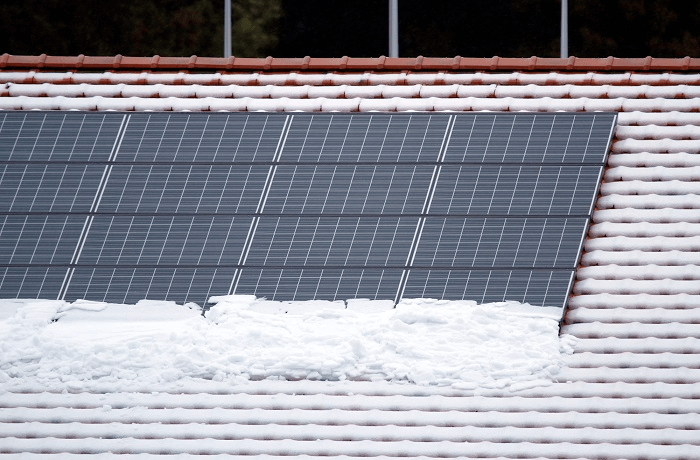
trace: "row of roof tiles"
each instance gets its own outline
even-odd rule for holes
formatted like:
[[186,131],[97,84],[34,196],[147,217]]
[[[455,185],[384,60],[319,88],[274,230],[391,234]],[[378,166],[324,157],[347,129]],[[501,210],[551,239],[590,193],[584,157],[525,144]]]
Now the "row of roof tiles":
[[189,57],[163,57],[156,55],[151,57],[107,56],[49,56],[45,54],[38,56],[19,56],[5,53],[0,58],[0,69],[75,69],[172,70],[270,71],[307,71],[394,71],[399,70],[422,71],[463,71],[467,70],[508,71],[650,71],[700,71],[700,58],[653,58],[649,56],[642,58],[578,58],[573,56],[568,58],[543,58],[534,56],[529,58],[507,58],[495,56],[490,58],[466,58],[458,56],[451,58],[436,58],[419,56],[415,58],[390,58],[383,56],[376,58],[312,58],[308,56],[301,58],[244,58],[238,57],[222,58],[193,56]]
[[314,112],[369,112],[374,111],[387,112],[418,111],[422,112],[445,111],[554,112],[558,111],[581,112],[595,112],[599,111],[614,112],[654,112],[695,113],[700,112],[700,98],[686,99],[628,99],[624,98],[606,99],[585,98],[569,99],[538,98],[529,99],[508,97],[502,98],[479,98],[475,97],[455,98],[406,98],[370,99],[357,97],[350,99],[336,99],[320,98],[306,99],[276,98],[192,98],[166,97],[162,98],[136,97],[69,97],[63,96],[45,97],[18,96],[14,97],[0,97],[0,110],[63,110],[102,111],[106,110],[127,111],[221,111]]
[[700,73],[674,73],[644,74],[628,72],[620,73],[560,73],[556,72],[542,73],[525,73],[521,72],[505,73],[472,72],[458,73],[433,72],[413,73],[404,72],[396,73],[297,73],[229,73],[143,72],[87,72],[15,71],[2,69],[0,73],[0,81],[19,84],[41,84],[46,83],[66,85],[74,84],[113,85],[119,84],[140,85],[191,85],[214,86],[239,85],[244,86],[372,86],[387,85],[391,86],[420,85],[530,85],[545,86],[568,85],[593,86],[605,85],[620,86],[655,86],[700,85]]
[[384,85],[362,86],[345,85],[333,86],[283,86],[271,85],[257,86],[235,85],[214,86],[200,85],[165,85],[91,84],[85,83],[60,85],[51,83],[31,84],[2,83],[2,76],[0,73],[0,96],[26,96],[39,97],[43,96],[90,97],[94,96],[111,97],[168,97],[191,98],[213,97],[224,98],[280,98],[284,97],[296,99],[325,97],[331,99],[360,97],[366,99],[401,97],[406,98],[504,97],[537,98],[547,97],[558,98],[595,98],[612,99],[616,98],[645,99],[663,98],[670,99],[690,99],[700,97],[700,86],[688,85],[658,86],[643,85],[637,86],[613,86],[609,85],[589,86],[568,85],[552,86],[526,85],[423,85],[419,84],[402,86]]

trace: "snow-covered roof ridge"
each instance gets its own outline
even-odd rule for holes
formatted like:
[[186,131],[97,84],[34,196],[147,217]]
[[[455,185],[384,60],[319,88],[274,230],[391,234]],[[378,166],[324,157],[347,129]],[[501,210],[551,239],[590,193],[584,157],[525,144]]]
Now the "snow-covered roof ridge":
[[507,394],[466,394],[461,391],[378,382],[253,382],[235,387],[216,382],[205,388],[184,385],[155,395],[140,387],[137,393],[91,393],[72,388],[68,394],[44,393],[38,386],[27,393],[0,393],[0,453],[79,453],[214,454],[362,458],[377,456],[515,458],[700,458],[699,356],[700,352],[700,75],[700,59],[667,60],[664,68],[654,60],[519,60],[450,58],[440,61],[379,59],[359,61],[341,58],[331,62],[263,59],[208,62],[202,58],[101,58],[10,57],[0,56],[0,110],[43,110],[338,111],[618,111],[618,124],[567,314],[560,332],[576,337],[575,352],[551,384]]

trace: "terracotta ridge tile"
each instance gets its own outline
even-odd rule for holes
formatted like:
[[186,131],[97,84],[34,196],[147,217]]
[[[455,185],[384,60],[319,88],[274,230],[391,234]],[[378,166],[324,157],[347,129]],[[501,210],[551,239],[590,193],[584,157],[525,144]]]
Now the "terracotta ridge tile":
[[693,72],[700,71],[700,58],[654,58],[650,56],[642,58],[580,58],[572,56],[568,58],[545,58],[534,56],[528,58],[494,57],[489,58],[441,57],[390,58],[385,56],[364,58],[353,58],[345,56],[338,58],[316,58],[308,56],[301,58],[275,58],[271,56],[264,58],[234,57],[228,58],[191,56],[187,57],[166,57],[157,55],[149,57],[129,56],[48,56],[44,54],[37,56],[13,55],[6,53],[0,56],[0,69],[49,70],[76,70],[80,69],[101,70],[116,69],[128,71],[214,71],[243,72],[249,71],[270,72],[308,71],[345,72],[392,72],[401,71],[411,72],[506,71],[536,72],[549,71],[580,72]]

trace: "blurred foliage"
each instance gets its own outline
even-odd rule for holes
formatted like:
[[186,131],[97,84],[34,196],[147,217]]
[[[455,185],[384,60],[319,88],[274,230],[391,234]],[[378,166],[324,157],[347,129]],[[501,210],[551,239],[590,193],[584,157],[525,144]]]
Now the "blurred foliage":
[[[147,56],[157,54],[164,56],[223,56],[224,0],[114,0],[109,2],[90,0],[6,0],[0,20],[0,53],[35,55],[46,53],[52,55],[116,55]],[[232,31],[234,56],[267,56],[277,43],[279,21],[281,14],[280,0],[232,0]]]
[[687,56],[700,57],[700,3],[672,0],[570,0],[570,26],[571,30],[570,47],[573,54],[584,57],[599,56],[607,56],[642,57],[646,56],[665,57],[682,57]]
[[[92,0],[5,0],[0,22],[0,54],[104,55],[221,56],[223,52],[223,0],[114,0],[109,2]],[[488,57],[496,55],[508,57],[559,56],[560,0],[399,0],[399,46],[401,55]],[[255,56],[302,57],[378,56],[388,53],[388,0],[232,0],[233,52],[235,56]],[[700,56],[700,3],[675,0],[569,0],[569,53],[581,57],[643,57],[649,55],[661,57]]]

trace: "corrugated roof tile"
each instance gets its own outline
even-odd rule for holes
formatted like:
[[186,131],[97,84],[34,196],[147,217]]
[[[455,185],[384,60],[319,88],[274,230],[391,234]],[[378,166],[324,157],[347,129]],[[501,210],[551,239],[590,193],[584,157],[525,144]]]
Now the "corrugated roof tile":
[[[700,426],[698,401],[700,378],[693,356],[700,352],[698,270],[700,172],[700,59],[536,58],[304,58],[100,57],[4,56],[0,57],[0,110],[118,110],[355,112],[360,111],[619,111],[615,140],[583,256],[562,332],[579,337],[575,355],[553,385],[522,390],[522,395],[446,397],[427,394],[449,390],[351,382],[360,397],[347,397],[347,386],[328,384],[316,387],[314,394],[296,395],[296,382],[255,382],[220,395],[148,395],[160,409],[130,408],[136,422],[153,418],[152,436],[173,438],[182,451],[216,453],[223,449],[223,440],[188,439],[223,417],[258,417],[250,433],[276,437],[279,417],[294,423],[293,436],[325,437],[318,449],[305,441],[254,440],[236,443],[261,454],[336,455],[395,455],[397,450],[407,455],[474,455],[486,457],[615,458],[622,457],[695,458],[699,448],[692,430]],[[11,394],[0,395],[0,422],[12,436],[9,449],[31,452],[76,452],[82,448],[97,453],[132,442],[129,453],[162,452],[163,441],[130,436],[121,441],[60,439],[68,430],[78,435],[103,428],[77,425],[88,410],[91,422],[100,419],[116,430],[135,430],[101,409],[104,404],[129,406],[130,396],[122,394]],[[168,411],[173,421],[203,416],[194,432],[172,423],[159,426],[156,411]],[[68,427],[52,427],[40,418],[52,407],[63,407]],[[387,426],[407,417],[425,420],[430,426],[396,430]],[[354,431],[344,425],[334,428],[333,420],[360,420],[374,424]],[[453,434],[467,429],[475,445],[451,442]],[[457,431],[448,428],[450,417],[466,417]],[[54,433],[57,437],[22,438],[29,428],[44,437]],[[347,442],[335,440],[336,432],[359,439]],[[427,431],[430,443],[411,438]],[[390,436],[392,441],[370,440],[371,436]],[[436,452],[434,442],[449,443]],[[8,425],[2,415],[16,418]],[[329,417],[314,423],[312,417]]]

